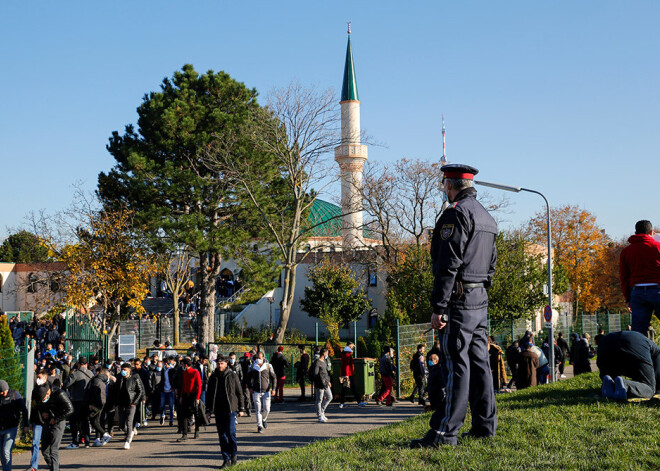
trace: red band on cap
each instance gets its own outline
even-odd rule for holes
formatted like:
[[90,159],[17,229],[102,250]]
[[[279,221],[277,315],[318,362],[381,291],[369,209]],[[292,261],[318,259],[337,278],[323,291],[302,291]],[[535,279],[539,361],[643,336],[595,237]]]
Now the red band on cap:
[[474,174],[470,173],[450,172],[445,172],[444,174],[445,178],[460,179],[467,179],[471,180],[474,179]]

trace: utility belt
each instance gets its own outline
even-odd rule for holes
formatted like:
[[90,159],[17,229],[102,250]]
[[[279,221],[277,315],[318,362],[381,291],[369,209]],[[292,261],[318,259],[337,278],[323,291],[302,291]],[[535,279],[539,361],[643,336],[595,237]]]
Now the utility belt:
[[483,282],[477,283],[468,283],[460,281],[456,281],[454,287],[452,291],[451,298],[453,300],[459,300],[464,298],[465,293],[465,289],[476,288],[480,287],[482,288],[486,286]]

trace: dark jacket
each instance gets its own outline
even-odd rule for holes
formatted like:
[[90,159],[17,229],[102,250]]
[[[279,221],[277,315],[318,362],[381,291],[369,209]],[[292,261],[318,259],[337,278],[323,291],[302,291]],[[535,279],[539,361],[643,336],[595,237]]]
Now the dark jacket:
[[67,394],[63,390],[52,390],[48,402],[40,402],[37,408],[40,415],[41,414],[46,413],[48,418],[46,421],[53,419],[57,422],[60,422],[66,420],[73,415],[74,410],[73,405]]
[[23,427],[27,427],[28,423],[28,414],[25,401],[19,392],[13,389],[10,389],[6,397],[0,397],[0,431],[18,426],[21,421],[23,423]]
[[306,377],[308,373],[309,369],[310,358],[307,353],[302,353],[300,360],[297,364],[297,377],[298,379]]
[[165,388],[166,380],[165,376],[167,375],[169,383],[171,388],[172,393],[176,388],[175,380],[176,381],[177,368],[167,368],[163,367],[162,371],[155,373],[160,376],[160,381],[157,386],[160,392],[164,392]]
[[214,371],[209,380],[207,393],[206,397],[207,409],[214,412],[216,416],[223,413],[227,414],[235,412],[243,412],[245,407],[241,383],[237,373],[228,367],[223,373],[218,368]]
[[528,387],[537,385],[537,373],[536,371],[539,365],[539,358],[535,353],[529,350],[525,350],[520,355],[520,359],[517,372],[516,385],[517,389],[523,389]]
[[35,383],[34,387],[32,391],[30,409],[30,424],[38,425],[42,425],[45,423],[38,411],[41,396],[48,390],[48,385],[46,384],[40,386]]
[[250,374],[250,370],[252,363],[249,358],[244,357],[239,360],[239,366],[242,372],[241,379],[242,377],[242,385],[246,388],[250,388],[250,380],[251,382]]
[[256,362],[252,366],[249,371],[250,377],[250,388],[255,392],[266,392],[271,389],[276,389],[277,381],[272,365],[264,360],[263,364],[259,367]]
[[147,395],[151,395],[154,386],[154,382],[153,375],[152,371],[143,365],[142,364],[140,369],[133,369],[131,376],[136,375],[140,378],[143,384],[145,393]]
[[[431,243],[431,255],[434,280],[434,285],[431,297],[431,303],[435,313],[446,313],[450,304],[461,309],[480,309],[487,306],[488,300],[485,288],[490,286],[495,269],[497,255],[495,243],[497,231],[497,223],[484,207],[476,199],[477,191],[473,188],[466,188],[458,193],[453,204],[448,207],[439,218],[434,230]],[[456,282],[475,283],[483,283],[484,287],[468,288],[457,294],[451,294],[455,289]]]
[[134,405],[145,399],[145,393],[143,383],[137,375],[131,374],[130,377],[119,376],[115,386],[117,394],[117,404],[121,406],[127,406]]
[[393,377],[395,370],[395,368],[391,357],[385,354],[379,360],[379,371],[382,377]]
[[425,375],[425,369],[423,363],[424,357],[418,350],[413,355],[410,364],[410,369],[414,377],[418,378]]
[[200,372],[201,386],[202,391],[206,391],[208,387],[208,384],[211,373],[210,366],[208,363],[205,365],[198,363],[193,366],[193,367]]
[[329,376],[327,365],[325,359],[320,358],[315,360],[313,366],[313,375],[315,386],[320,389],[324,389],[330,385],[330,374]]
[[278,379],[286,376],[286,368],[288,367],[289,363],[281,352],[276,352],[271,359],[271,363]]
[[64,382],[62,388],[69,392],[72,402],[85,402],[87,399],[87,388],[94,375],[93,375],[91,371],[86,368],[79,368],[71,373]]
[[90,384],[89,391],[89,404],[99,409],[103,408],[107,401],[107,395],[108,385],[110,380],[106,374],[101,373],[95,376],[92,380]]
[[235,372],[237,375],[242,387],[244,385],[243,370],[242,366],[239,361],[238,363],[237,363],[232,364],[228,363],[228,368]]

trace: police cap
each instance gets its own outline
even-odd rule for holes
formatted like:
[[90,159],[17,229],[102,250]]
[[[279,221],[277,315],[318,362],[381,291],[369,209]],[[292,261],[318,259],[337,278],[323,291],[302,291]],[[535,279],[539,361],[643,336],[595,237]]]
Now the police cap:
[[461,179],[466,179],[473,180],[475,175],[479,173],[478,169],[474,168],[474,167],[462,164],[448,164],[441,167],[441,170],[444,174],[444,178]]

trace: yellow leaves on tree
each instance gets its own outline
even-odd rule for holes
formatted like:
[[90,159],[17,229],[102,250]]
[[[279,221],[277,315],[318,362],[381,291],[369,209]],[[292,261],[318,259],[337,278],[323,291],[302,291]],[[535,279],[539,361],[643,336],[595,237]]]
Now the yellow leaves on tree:
[[106,313],[115,321],[119,320],[122,306],[140,312],[144,310],[141,303],[147,294],[150,275],[154,272],[155,266],[144,244],[139,230],[134,227],[132,221],[132,213],[128,211],[117,212],[92,212],[86,218],[86,227],[79,227],[76,231],[76,242],[58,249],[52,244],[45,240],[50,250],[57,253],[57,258],[66,265],[66,271],[63,276],[62,285],[66,292],[65,302],[84,311],[96,302],[102,304]]
[[[590,312],[598,309],[603,306],[605,296],[595,279],[597,263],[610,243],[609,238],[596,222],[596,217],[588,211],[575,206],[568,205],[551,209],[552,241],[554,252],[554,264],[560,264],[566,269],[576,311],[578,307]],[[529,223],[529,227],[534,243],[545,244],[547,240],[547,230],[546,213],[544,211],[537,214]]]

